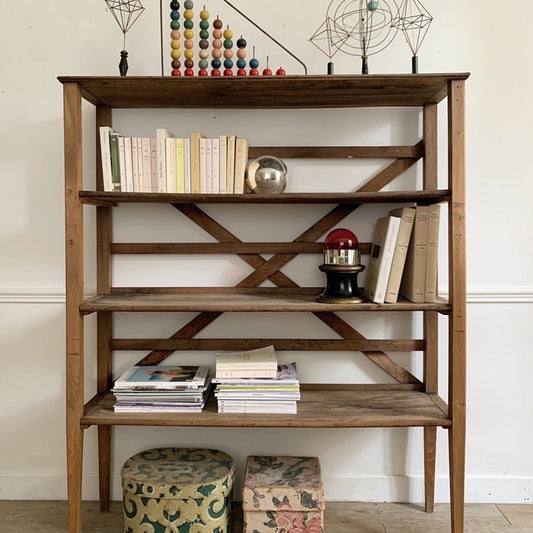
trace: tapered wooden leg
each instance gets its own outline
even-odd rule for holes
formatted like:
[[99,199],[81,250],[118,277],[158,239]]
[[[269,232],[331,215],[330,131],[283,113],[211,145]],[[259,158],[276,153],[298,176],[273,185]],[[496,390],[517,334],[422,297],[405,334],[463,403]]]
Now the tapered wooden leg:
[[[69,533],[81,533],[81,511],[82,489],[82,473],[83,451],[83,431],[80,426],[79,419],[76,415],[75,419],[67,423],[67,473],[68,507],[68,519]],[[67,419],[73,416],[67,408]]]
[[451,533],[464,533],[464,487],[465,465],[465,457],[464,448],[465,444],[464,437],[464,425],[462,428],[456,421],[453,427],[449,429],[449,444],[450,490],[451,518]]
[[437,427],[424,427],[424,479],[425,501],[425,511],[428,513],[433,513],[434,509],[435,475],[436,451]]
[[111,467],[111,449],[112,427],[107,425],[105,426],[98,426],[98,445],[99,467],[99,487],[100,509],[103,512],[109,512],[110,508]]

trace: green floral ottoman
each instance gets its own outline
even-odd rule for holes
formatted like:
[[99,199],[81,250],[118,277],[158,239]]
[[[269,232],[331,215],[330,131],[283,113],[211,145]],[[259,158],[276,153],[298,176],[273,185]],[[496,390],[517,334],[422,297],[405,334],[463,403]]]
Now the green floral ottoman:
[[278,457],[252,456],[247,458],[247,462],[243,492],[243,533],[324,533],[323,514],[325,506],[324,492],[318,458],[314,457],[296,457],[282,456]]
[[209,449],[197,449],[161,448],[140,452],[126,461],[121,471],[123,492],[124,516],[124,533],[230,533],[231,494],[235,467],[232,457],[220,451]]

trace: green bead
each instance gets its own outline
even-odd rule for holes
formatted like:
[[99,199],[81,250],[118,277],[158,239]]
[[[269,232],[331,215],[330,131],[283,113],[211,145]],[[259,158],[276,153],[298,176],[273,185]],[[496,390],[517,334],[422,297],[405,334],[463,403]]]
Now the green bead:
[[223,43],[224,48],[229,49],[231,49],[233,46],[233,41],[230,39],[225,39]]
[[207,30],[200,30],[199,33],[199,37],[202,39],[208,39],[209,37],[209,31]]
[[192,20],[188,19],[186,19],[183,23],[185,28],[188,29],[192,29],[194,26],[194,22]]
[[177,20],[172,20],[170,23],[170,25],[171,29],[176,30],[180,29],[180,22]]
[[210,29],[209,28],[209,21],[207,20],[201,20],[199,23],[200,28],[204,30]]

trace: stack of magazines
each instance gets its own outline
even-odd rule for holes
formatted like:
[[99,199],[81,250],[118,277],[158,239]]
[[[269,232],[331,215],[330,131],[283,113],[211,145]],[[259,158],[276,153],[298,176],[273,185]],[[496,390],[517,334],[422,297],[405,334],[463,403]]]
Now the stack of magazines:
[[[300,398],[300,387],[295,363],[278,365],[273,346],[254,350],[217,355],[216,376],[213,380],[216,385],[215,393],[219,413],[280,413],[295,414],[297,410],[297,402]],[[232,368],[228,368],[228,363],[232,359]],[[272,362],[275,366],[272,372]]]
[[115,398],[114,411],[119,412],[151,413],[172,412],[200,412],[204,407],[209,391],[210,383],[209,366],[179,366],[157,365],[155,366],[133,366],[116,380],[112,389]]

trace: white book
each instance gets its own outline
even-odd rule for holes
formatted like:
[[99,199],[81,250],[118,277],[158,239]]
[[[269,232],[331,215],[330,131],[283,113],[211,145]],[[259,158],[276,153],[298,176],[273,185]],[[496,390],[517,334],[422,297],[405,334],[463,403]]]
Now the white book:
[[108,126],[100,126],[99,130],[100,138],[100,146],[102,170],[103,185],[104,191],[113,191],[114,189],[113,185],[111,161],[111,155],[109,134],[112,132],[112,128]]
[[166,138],[174,136],[166,128],[156,128],[156,137],[157,151],[156,155],[157,165],[157,192],[166,192],[167,181],[166,178]]
[[176,147],[175,138],[171,137],[165,138],[165,161],[166,183],[166,192],[171,193],[177,193],[176,161]]
[[377,220],[374,234],[366,281],[364,289],[364,296],[371,301],[378,303],[384,303],[391,267],[399,231],[401,219],[398,217],[388,215]]
[[119,135],[118,140],[119,158],[120,180],[120,191],[129,191],[127,186],[126,175],[125,150],[125,146],[124,137],[120,136]]
[[142,138],[137,138],[137,148],[136,152],[138,172],[138,192],[144,192],[143,175],[143,163],[142,142]]
[[190,138],[185,137],[184,140],[184,155],[185,161],[184,165],[185,177],[185,193],[192,193],[191,184],[191,162],[190,157],[191,159],[190,144]]
[[157,155],[157,141],[155,137],[150,137],[150,158],[151,180],[151,186],[150,188],[151,192],[158,192],[158,178]]
[[206,151],[205,155],[206,177],[206,185],[207,189],[206,192],[210,194],[214,192],[213,190],[212,169],[212,139],[210,138],[205,139]]
[[246,139],[238,137],[235,142],[235,160],[234,183],[234,191],[236,194],[240,194],[244,193],[245,170],[248,158],[248,143]]
[[137,151],[138,149],[138,137],[132,137],[130,144],[130,156],[133,178],[133,192],[140,192],[140,187],[139,172]]
[[226,174],[227,166],[227,139],[226,135],[220,135],[219,138],[219,192],[223,194],[227,193],[227,179]]
[[199,188],[200,193],[208,193],[207,176],[207,164],[206,160],[207,150],[207,138],[203,137],[199,139]]
[[220,193],[219,168],[220,162],[220,142],[219,138],[212,138],[211,141],[211,183],[212,193],[216,194]]
[[141,140],[142,168],[142,192],[152,192],[152,179],[151,156],[151,139],[148,137],[142,137]]

